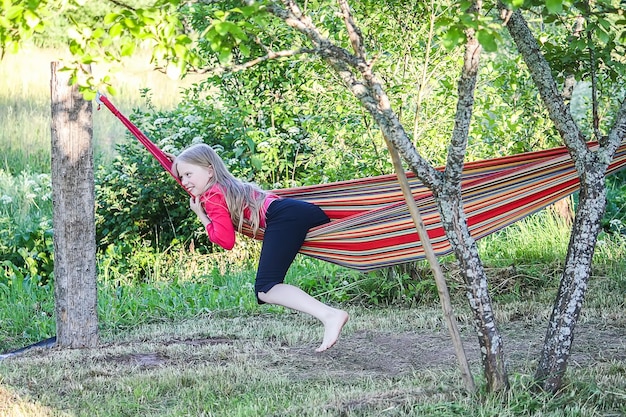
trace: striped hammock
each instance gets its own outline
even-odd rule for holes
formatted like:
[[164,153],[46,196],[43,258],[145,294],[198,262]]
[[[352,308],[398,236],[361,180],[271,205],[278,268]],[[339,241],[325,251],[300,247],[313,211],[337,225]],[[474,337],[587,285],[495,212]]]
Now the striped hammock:
[[[422,259],[425,255],[412,218],[408,210],[396,175],[383,175],[374,177],[311,186],[274,190],[277,195],[309,201],[321,207],[330,218],[331,222],[311,229],[300,253],[364,272]],[[471,235],[476,239],[486,236],[552,204],[578,190],[580,186],[578,175],[565,147],[467,163],[464,168],[462,179],[462,199]],[[434,250],[438,256],[448,254],[452,249],[443,229],[432,193],[410,171],[407,176]],[[176,180],[180,181],[171,169],[172,164],[164,153],[152,142],[103,95],[98,99],[114,114]],[[626,141],[623,141],[607,171],[607,175],[626,167]],[[251,231],[247,228],[244,233],[251,236]],[[262,240],[262,232],[255,237]]]

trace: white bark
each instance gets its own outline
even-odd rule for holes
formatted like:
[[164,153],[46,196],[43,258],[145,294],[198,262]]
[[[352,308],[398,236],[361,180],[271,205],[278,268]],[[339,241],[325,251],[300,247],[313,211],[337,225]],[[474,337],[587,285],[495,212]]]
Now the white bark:
[[463,209],[460,190],[460,184],[474,100],[474,90],[481,47],[470,32],[465,57],[465,63],[459,82],[459,99],[445,173],[439,172],[418,153],[392,108],[381,82],[372,70],[373,63],[367,61],[359,31],[355,28],[346,0],[339,0],[342,12],[355,53],[353,54],[324,38],[308,17],[304,16],[296,4],[289,0],[282,0],[285,7],[269,6],[269,11],[306,36],[313,44],[315,52],[330,65],[341,78],[346,86],[360,101],[377,123],[383,134],[398,151],[413,172],[433,193],[438,205],[444,230],[459,263],[468,288],[467,295],[474,314],[474,322],[481,348],[484,371],[490,390],[496,391],[508,388],[508,379],[504,365],[502,341],[496,325],[488,291],[487,280],[474,239],[471,237]]

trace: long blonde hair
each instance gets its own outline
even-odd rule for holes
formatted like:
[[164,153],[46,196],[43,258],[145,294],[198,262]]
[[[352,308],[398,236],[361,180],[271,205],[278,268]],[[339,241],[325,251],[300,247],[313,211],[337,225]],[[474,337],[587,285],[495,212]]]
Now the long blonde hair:
[[247,208],[250,214],[250,218],[248,222],[255,235],[260,227],[260,214],[263,203],[268,193],[254,184],[237,179],[230,173],[222,160],[212,147],[203,143],[189,146],[175,158],[173,169],[177,170],[175,164],[179,161],[206,168],[213,168],[214,174],[210,186],[218,184],[224,193],[229,213],[234,226],[241,232],[244,222],[244,212]]

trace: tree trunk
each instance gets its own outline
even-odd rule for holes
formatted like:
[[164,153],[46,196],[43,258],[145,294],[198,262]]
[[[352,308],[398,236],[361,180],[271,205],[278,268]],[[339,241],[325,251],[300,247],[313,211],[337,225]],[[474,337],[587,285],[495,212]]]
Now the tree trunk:
[[473,313],[474,326],[478,334],[478,339],[481,350],[481,355],[484,373],[489,391],[494,392],[507,390],[509,386],[508,377],[505,366],[503,345],[501,336],[497,327],[491,300],[488,290],[488,283],[482,262],[479,255],[475,241],[469,232],[462,207],[462,201],[448,199],[438,199],[438,202],[442,224],[455,255],[466,284],[467,290],[466,294]]
[[604,183],[604,169],[600,172],[589,170],[581,185],[580,200],[572,231],[564,270],[546,334],[540,360],[535,376],[536,381],[546,392],[556,392],[561,386],[563,377],[565,373],[573,342],[575,326],[580,315],[591,272],[592,260],[597,238],[601,228],[601,222],[606,203],[606,189]]
[[92,136],[92,104],[83,99],[76,85],[69,87],[70,73],[60,71],[61,65],[54,61],[51,66],[51,109],[52,113],[51,140],[53,203],[55,306],[58,345],[72,348],[96,346],[98,342],[95,222],[95,211]]
[[607,168],[626,132],[626,100],[622,102],[613,126],[607,136],[598,138],[599,147],[593,151],[589,146],[559,92],[548,63],[542,54],[537,41],[519,11],[510,12],[501,4],[501,10],[508,20],[507,28],[531,73],[536,86],[555,126],[563,140],[574,162],[581,181],[580,199],[571,234],[564,270],[546,334],[540,360],[535,376],[537,383],[548,392],[556,392],[561,386],[572,346],[575,326],[581,311],[591,271],[592,259],[606,204],[606,190],[604,181]]
[[373,62],[367,62],[362,37],[353,20],[346,0],[339,0],[354,54],[332,43],[318,31],[309,17],[305,16],[294,2],[286,2],[288,10],[274,4],[268,7],[269,11],[308,37],[317,48],[317,52],[335,71],[347,87],[373,117],[381,131],[424,185],[432,191],[440,211],[443,227],[459,262],[468,287],[468,298],[475,317],[475,323],[481,348],[485,375],[489,391],[499,391],[508,387],[508,379],[504,365],[502,342],[496,326],[487,286],[487,281],[475,242],[470,233],[463,210],[461,198],[460,182],[468,136],[468,129],[472,114],[473,98],[480,48],[472,33],[468,34],[471,39],[466,50],[464,66],[459,85],[459,101],[445,173],[441,173],[419,154],[392,108],[382,83],[373,72]]

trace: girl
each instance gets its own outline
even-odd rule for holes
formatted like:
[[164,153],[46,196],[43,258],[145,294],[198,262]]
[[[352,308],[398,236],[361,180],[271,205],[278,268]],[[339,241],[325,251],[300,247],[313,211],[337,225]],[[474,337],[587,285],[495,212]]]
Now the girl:
[[274,304],[310,314],[320,320],[324,326],[324,334],[322,342],[316,351],[321,353],[335,344],[345,323],[349,317],[345,311],[336,309],[322,303],[295,286],[283,283],[286,273],[303,243],[310,228],[329,222],[328,218],[320,208],[312,204],[294,199],[283,198],[267,192],[252,184],[238,180],[230,173],[221,159],[211,147],[205,144],[195,144],[173,159],[173,171],[178,175],[182,184],[191,195],[190,207],[202,222],[211,241],[228,250],[233,248],[235,241],[235,230],[241,232],[244,221],[250,225],[254,233],[264,227],[264,236],[255,283],[257,302]]

